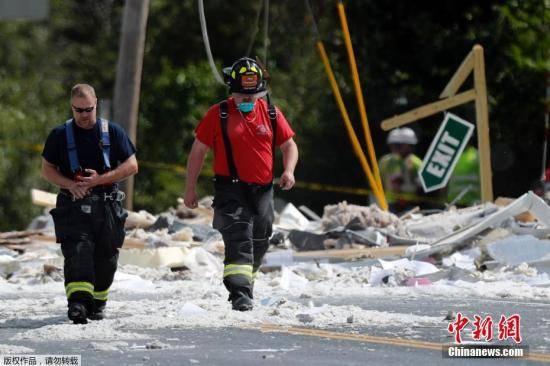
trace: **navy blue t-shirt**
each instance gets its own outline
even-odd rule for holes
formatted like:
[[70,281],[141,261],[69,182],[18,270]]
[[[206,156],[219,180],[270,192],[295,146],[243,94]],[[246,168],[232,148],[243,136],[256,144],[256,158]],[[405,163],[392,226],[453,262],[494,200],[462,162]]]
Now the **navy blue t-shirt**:
[[[100,129],[101,124],[99,118],[93,129],[86,129],[80,128],[73,120],[73,128],[77,154],[80,166],[84,169],[92,169],[101,174],[105,173],[101,144]],[[63,175],[71,179],[73,178],[68,155],[65,122],[63,124],[53,129],[47,138],[42,155],[48,162],[58,167]],[[109,121],[110,151],[110,157],[111,169],[115,169],[119,164],[125,161],[134,154],[136,150],[133,144],[122,127],[115,123]]]

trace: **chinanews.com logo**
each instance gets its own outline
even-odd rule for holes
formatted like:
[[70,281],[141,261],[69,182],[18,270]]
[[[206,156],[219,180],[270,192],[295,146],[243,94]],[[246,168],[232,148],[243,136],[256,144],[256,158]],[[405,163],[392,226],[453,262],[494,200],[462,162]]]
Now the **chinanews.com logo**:
[[[522,341],[521,330],[521,316],[518,314],[513,314],[509,316],[502,314],[496,324],[490,315],[483,317],[476,315],[471,319],[459,312],[456,316],[455,320],[448,324],[447,331],[454,336],[454,344],[446,345],[443,346],[443,357],[448,358],[518,358],[527,357],[529,349],[527,345],[520,345]],[[462,338],[468,324],[472,330],[470,334],[472,341],[465,342]]]

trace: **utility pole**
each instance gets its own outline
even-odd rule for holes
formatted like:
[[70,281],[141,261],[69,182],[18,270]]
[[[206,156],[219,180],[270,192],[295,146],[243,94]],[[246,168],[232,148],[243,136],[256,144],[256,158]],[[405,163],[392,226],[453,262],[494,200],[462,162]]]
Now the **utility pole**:
[[[139,103],[140,90],[146,29],[149,7],[149,0],[126,0],[125,2],[121,32],[114,95],[114,121],[121,124],[127,132],[132,142],[136,145],[136,137]],[[134,178],[130,177],[123,183],[122,188],[126,194],[126,208],[130,210],[133,209]]]

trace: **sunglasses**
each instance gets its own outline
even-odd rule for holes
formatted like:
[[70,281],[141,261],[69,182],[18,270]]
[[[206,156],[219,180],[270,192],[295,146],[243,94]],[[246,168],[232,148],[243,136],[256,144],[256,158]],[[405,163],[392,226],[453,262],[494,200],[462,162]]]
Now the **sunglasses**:
[[89,113],[93,111],[95,107],[96,106],[93,106],[85,108],[78,108],[74,106],[72,106],[73,110],[77,113],[85,113],[83,112]]

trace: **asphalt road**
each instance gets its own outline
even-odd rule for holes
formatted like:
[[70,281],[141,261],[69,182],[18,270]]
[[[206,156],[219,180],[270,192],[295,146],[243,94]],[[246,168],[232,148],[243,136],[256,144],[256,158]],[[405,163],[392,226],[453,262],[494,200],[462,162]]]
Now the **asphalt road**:
[[[148,339],[120,342],[62,341],[8,341],[12,336],[21,331],[66,321],[62,312],[39,322],[24,322],[7,319],[0,327],[0,344],[14,344],[34,349],[36,354],[81,354],[83,365],[240,365],[473,365],[523,365],[540,364],[541,360],[550,363],[550,304],[530,301],[471,299],[452,299],[423,296],[411,298],[394,296],[383,298],[332,298],[316,299],[316,303],[325,303],[337,305],[354,304],[365,309],[442,317],[441,326],[399,328],[395,327],[356,327],[352,324],[346,327],[317,331],[306,328],[285,329],[277,327],[247,328],[169,328],[144,332]],[[449,311],[460,312],[471,317],[475,314],[492,316],[497,319],[501,314],[519,313],[522,317],[521,330],[524,340],[523,345],[528,345],[532,356],[539,361],[527,359],[444,359],[440,345],[451,342],[452,338],[446,329],[448,322],[443,319]]]

